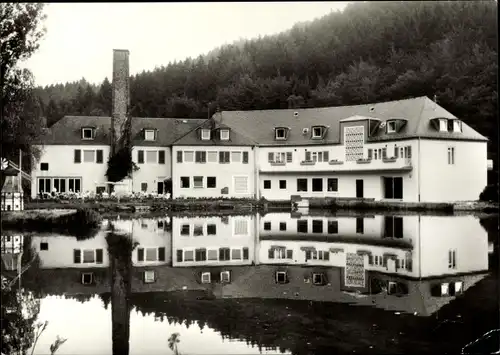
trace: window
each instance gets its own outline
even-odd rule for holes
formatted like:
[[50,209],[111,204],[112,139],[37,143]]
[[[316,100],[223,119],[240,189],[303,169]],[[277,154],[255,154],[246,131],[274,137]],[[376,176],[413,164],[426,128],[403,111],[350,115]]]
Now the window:
[[321,178],[313,178],[312,181],[312,191],[315,192],[319,192],[323,191],[323,179]]
[[103,150],[97,150],[96,153],[96,163],[102,164],[103,162]]
[[248,247],[244,247],[243,250],[243,260],[248,260],[249,258],[249,249]]
[[187,162],[194,162],[194,152],[192,151],[185,151],[184,154],[184,161]]
[[302,192],[307,192],[308,190],[308,186],[307,179],[297,179],[297,191],[299,192],[304,191]]
[[229,130],[227,129],[224,129],[220,130],[220,140],[229,140]]
[[264,222],[264,230],[271,230],[271,222]]
[[53,185],[57,192],[62,192],[62,193],[66,192],[66,179],[64,178],[54,178],[53,181]]
[[51,179],[47,178],[48,179],[43,178],[39,178],[38,181],[39,190],[38,188],[39,193],[45,193],[43,192],[50,193],[51,191]]
[[207,188],[216,188],[216,177],[207,177]]
[[194,176],[193,181],[193,187],[196,188],[203,188],[203,177],[201,176]]
[[306,152],[306,159],[307,161],[320,162],[328,162],[329,160],[329,151],[322,151],[318,152]]
[[157,151],[146,151],[146,162],[149,163],[157,163]]
[[70,192],[80,192],[81,186],[81,182],[80,178],[69,178],[68,181],[68,188]]
[[165,164],[165,152],[164,150],[160,150],[159,152],[158,150],[158,163],[161,164]]
[[180,234],[186,236],[190,235],[190,225],[188,224],[182,224],[181,226],[181,230]]
[[49,167],[49,164],[47,163],[41,163],[40,166],[40,170],[43,171],[48,171]]
[[207,259],[207,252],[205,248],[195,249],[195,260],[198,261],[206,261]]
[[387,133],[392,133],[396,132],[396,121],[388,121],[387,124]]
[[138,152],[137,158],[138,164],[143,164],[144,162],[144,151],[142,150],[138,150],[137,154]]
[[74,149],[74,163],[81,163],[81,150],[76,149],[75,151]]
[[216,225],[214,224],[208,224],[207,227],[207,235],[216,235]]
[[448,120],[447,121],[447,128],[448,132],[453,132],[453,128],[454,124],[453,121],[455,121],[450,119]]
[[287,227],[286,229],[287,225],[286,222],[280,222],[279,226],[279,230],[282,231],[286,231]]
[[286,159],[287,163],[291,163],[293,160],[293,153],[291,152],[286,152]]
[[449,250],[448,257],[448,268],[451,269],[456,269],[456,250]]
[[195,224],[193,227],[193,236],[202,236],[203,234],[203,225],[201,224]]
[[315,233],[323,233],[323,221],[321,220],[313,220],[312,223],[312,232]]
[[298,220],[297,223],[297,231],[300,233],[307,233],[308,231],[308,224],[307,220]]
[[234,188],[234,192],[237,193],[247,193],[248,191],[248,176],[234,176],[233,178]]
[[190,186],[190,178],[188,177],[181,177],[181,188],[189,188]]
[[83,263],[94,263],[95,261],[95,255],[94,250],[83,250]]
[[155,139],[155,130],[151,129],[146,129],[145,132],[145,140],[148,141],[154,141]]
[[338,221],[333,221],[329,220],[328,223],[328,234],[338,234]]
[[194,261],[194,253],[191,249],[190,251],[185,251],[184,254],[184,261]]
[[275,139],[278,140],[285,140],[286,138],[286,129],[284,128],[276,128],[275,131]]
[[219,260],[222,261],[226,261],[230,260],[230,249],[228,248],[219,248]]
[[364,126],[358,126],[356,127],[344,127],[344,142],[346,158],[346,161],[356,161],[363,158],[364,133]]
[[82,131],[82,139],[87,140],[92,140],[94,137],[94,129],[92,128],[83,128]]
[[232,152],[231,154],[231,158],[232,162],[241,162],[241,152]]
[[244,152],[241,154],[243,154],[242,158],[243,162],[243,164],[248,164],[249,160],[249,157],[248,152]]
[[223,151],[219,152],[219,162],[222,163],[229,163],[230,161],[230,152],[221,152]]
[[201,139],[204,140],[210,140],[210,133],[211,133],[209,129],[202,129],[201,132]]
[[206,152],[204,151],[196,151],[195,154],[195,162],[198,163],[206,163]]
[[264,180],[264,189],[271,189],[271,180]]
[[231,259],[234,260],[242,260],[241,249],[232,249],[231,252]]
[[284,271],[277,271],[276,274],[276,283],[283,284],[287,282],[287,273]]
[[286,189],[287,183],[287,181],[285,180],[279,180],[279,185],[280,189]]
[[93,150],[84,150],[83,153],[83,161],[85,162],[89,162],[93,163],[95,160],[95,151]]
[[45,251],[49,250],[48,249],[48,243],[46,242],[41,242],[40,245],[40,250]]
[[312,138],[322,138],[323,132],[323,127],[313,127],[312,130]]
[[365,233],[364,232],[364,219],[362,218],[356,218],[356,233],[361,234]]
[[449,165],[453,165],[455,162],[455,151],[454,147],[448,147],[448,163]]
[[384,186],[384,198],[389,199],[402,199],[403,197],[403,178],[401,177],[385,177],[383,178]]
[[177,262],[182,262],[183,260],[183,251],[180,249],[179,248],[176,252],[176,258]]
[[218,260],[218,251],[216,250],[208,250],[207,253],[207,260]]
[[385,217],[384,218],[384,237],[393,238],[402,238],[403,236],[403,218],[401,217],[391,216],[387,216]]
[[338,190],[338,179],[336,178],[328,178],[327,181],[327,188],[329,192],[337,192]]
[[215,151],[208,151],[207,154],[207,161],[210,162],[217,162],[217,152]]
[[143,182],[142,184],[141,182],[141,191],[143,192],[147,192],[147,188],[148,184]]
[[183,152],[181,151],[177,151],[177,163],[182,163],[183,161]]
[[439,131],[442,131],[443,132],[447,130],[447,120],[445,119],[439,119]]
[[458,133],[462,132],[462,122],[459,120],[454,120],[453,131],[454,132]]

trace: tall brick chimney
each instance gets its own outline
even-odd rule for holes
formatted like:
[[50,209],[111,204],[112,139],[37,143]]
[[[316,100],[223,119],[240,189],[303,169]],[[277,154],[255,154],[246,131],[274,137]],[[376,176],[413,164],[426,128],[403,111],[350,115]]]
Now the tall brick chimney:
[[122,135],[124,125],[128,117],[128,112],[130,104],[129,70],[129,51],[127,50],[113,49],[113,66],[112,89],[112,102],[111,125],[111,152],[114,153],[116,145]]

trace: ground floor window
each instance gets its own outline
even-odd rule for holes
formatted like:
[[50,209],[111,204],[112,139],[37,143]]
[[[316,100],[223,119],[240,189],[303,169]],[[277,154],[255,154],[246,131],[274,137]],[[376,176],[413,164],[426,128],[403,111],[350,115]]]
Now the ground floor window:
[[207,177],[207,188],[216,188],[216,177]]
[[146,192],[147,190],[147,183],[141,183],[141,190],[142,192]]
[[235,176],[233,177],[234,187],[234,192],[237,193],[247,193],[249,188],[248,185],[248,176]]
[[403,236],[403,219],[402,217],[390,216],[386,216],[384,219],[384,235],[385,237],[394,238],[402,238]]
[[338,234],[338,221],[328,221],[328,234]]
[[384,191],[384,198],[389,199],[402,199],[403,197],[403,178],[401,177],[384,177],[383,179]]
[[264,189],[271,189],[271,180],[264,180]]
[[337,192],[338,190],[338,179],[336,178],[328,178],[327,181],[327,188],[329,192]]
[[287,181],[285,180],[279,180],[279,185],[280,189],[286,189],[287,185]]
[[297,231],[301,233],[307,233],[308,231],[308,224],[307,220],[298,220],[297,223]]
[[52,177],[54,178],[38,178],[38,191],[40,194],[47,193],[51,193],[54,188],[58,193],[75,192],[81,192],[81,178]]
[[356,218],[356,233],[361,234],[365,233],[364,232],[364,219],[362,218]]
[[313,178],[312,181],[312,191],[315,192],[322,192],[323,190],[323,179],[321,178]]
[[302,179],[297,179],[297,191],[300,192],[307,192],[308,188],[308,186],[307,179],[300,178]]
[[313,220],[312,223],[312,232],[315,233],[323,233],[323,221],[321,220]]
[[203,188],[203,177],[201,176],[194,176],[193,181],[193,187],[196,188]]
[[188,177],[181,177],[181,188],[189,188],[190,186],[190,178]]

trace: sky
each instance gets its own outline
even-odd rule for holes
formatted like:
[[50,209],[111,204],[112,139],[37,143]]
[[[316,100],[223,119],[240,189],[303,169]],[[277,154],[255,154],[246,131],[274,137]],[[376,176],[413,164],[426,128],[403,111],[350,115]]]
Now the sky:
[[19,65],[31,70],[35,77],[35,84],[41,86],[79,80],[83,77],[91,83],[101,83],[105,77],[111,78],[113,49],[128,49],[130,53],[130,75],[164,65],[175,60],[182,60],[204,54],[222,45],[242,39],[256,38],[260,35],[272,35],[289,29],[297,22],[309,21],[345,7],[348,2],[300,2],[192,3],[51,3],[46,5],[45,12],[47,16],[44,25],[47,31],[40,43],[40,48],[33,56]]

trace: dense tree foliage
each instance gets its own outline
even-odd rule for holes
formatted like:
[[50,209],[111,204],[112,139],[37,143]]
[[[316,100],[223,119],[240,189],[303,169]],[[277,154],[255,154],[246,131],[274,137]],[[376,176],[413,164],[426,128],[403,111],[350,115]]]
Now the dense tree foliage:
[[[312,22],[298,25],[283,34],[239,42],[216,49],[206,55],[188,59],[135,75],[131,79],[132,115],[142,117],[206,117],[218,107],[225,110],[272,109],[294,107],[312,107],[357,104],[427,95],[438,100],[439,104],[491,139],[490,154],[496,161],[497,141],[497,9],[495,1],[401,1],[397,2],[384,2],[352,3],[341,12],[333,12]],[[45,87],[38,90],[50,124],[66,114],[109,114],[111,89],[108,79],[100,86],[93,86],[84,81]]]

